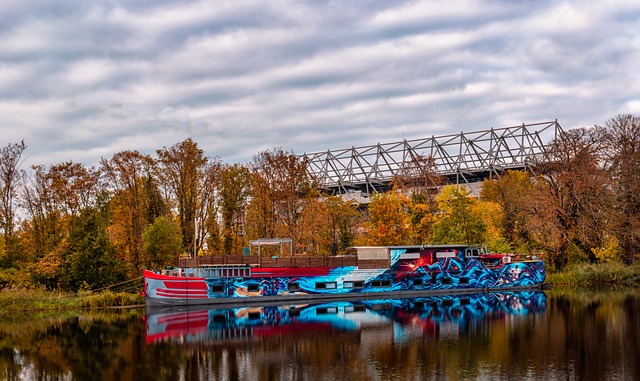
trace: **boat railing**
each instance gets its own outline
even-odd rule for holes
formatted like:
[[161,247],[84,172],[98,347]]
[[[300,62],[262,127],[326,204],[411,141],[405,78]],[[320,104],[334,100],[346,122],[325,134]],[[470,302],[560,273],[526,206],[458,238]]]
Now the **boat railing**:
[[179,258],[179,267],[186,268],[194,268],[209,265],[249,265],[257,267],[333,267],[358,266],[358,260],[357,256],[296,256],[290,257],[269,257],[247,256],[200,256],[196,258]]

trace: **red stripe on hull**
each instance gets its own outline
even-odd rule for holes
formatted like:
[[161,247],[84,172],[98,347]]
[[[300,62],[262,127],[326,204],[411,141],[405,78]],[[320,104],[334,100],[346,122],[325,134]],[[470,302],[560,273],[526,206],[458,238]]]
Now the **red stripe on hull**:
[[207,290],[200,290],[174,289],[157,288],[157,290],[159,290],[168,293],[185,294],[183,293],[192,294],[207,294]]
[[164,280],[163,282],[165,286],[169,289],[180,289],[185,290],[183,289],[194,290],[207,290],[207,284],[202,279],[195,281],[190,281],[192,280],[186,281],[190,278],[183,278],[186,280]]
[[171,292],[168,290],[157,289],[156,295],[162,297],[175,298],[179,297],[182,298],[195,299],[199,299],[208,298],[208,294],[190,294],[192,293],[187,294],[185,293]]

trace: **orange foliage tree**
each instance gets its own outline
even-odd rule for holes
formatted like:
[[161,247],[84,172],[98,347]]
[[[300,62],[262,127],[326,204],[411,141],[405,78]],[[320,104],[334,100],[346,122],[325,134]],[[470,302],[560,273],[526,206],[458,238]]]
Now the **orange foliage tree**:
[[395,192],[388,192],[374,195],[369,206],[369,221],[365,223],[366,236],[363,240],[369,245],[404,245],[410,243],[410,231],[408,211],[409,199],[401,193]]

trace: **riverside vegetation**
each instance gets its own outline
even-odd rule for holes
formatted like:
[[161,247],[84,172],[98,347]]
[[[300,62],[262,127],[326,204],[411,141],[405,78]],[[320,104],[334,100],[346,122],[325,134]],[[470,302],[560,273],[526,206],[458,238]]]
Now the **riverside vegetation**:
[[[490,251],[528,253],[541,256],[547,264],[551,283],[579,285],[590,283],[632,283],[638,280],[636,260],[640,249],[640,116],[618,115],[602,125],[568,130],[549,143],[546,154],[532,157],[528,171],[508,171],[484,182],[480,195],[470,194],[463,186],[445,185],[445,180],[437,176],[434,157],[416,156],[394,176],[391,192],[373,194],[367,207],[319,191],[303,158],[278,148],[258,153],[249,164],[225,164],[209,156],[191,139],[157,150],[154,157],[137,151],[121,151],[108,158],[101,158],[98,168],[71,162],[20,168],[27,143],[10,143],[0,150],[0,297],[19,308],[32,309],[10,296],[13,292],[37,306],[57,305],[83,309],[91,298],[80,298],[82,293],[139,278],[143,269],[157,269],[176,264],[180,256],[242,254],[251,239],[283,237],[292,238],[295,252],[313,255],[345,254],[349,247],[361,245],[404,245],[461,243],[487,245]],[[137,304],[111,290],[96,297],[95,304]],[[135,287],[127,291],[136,299]],[[262,255],[275,255],[266,248]],[[55,298],[58,293],[71,296]]]

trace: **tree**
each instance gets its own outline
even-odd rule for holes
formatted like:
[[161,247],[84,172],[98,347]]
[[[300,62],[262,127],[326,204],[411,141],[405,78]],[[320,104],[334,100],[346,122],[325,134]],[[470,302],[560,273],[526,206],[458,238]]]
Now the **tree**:
[[486,225],[477,210],[477,206],[478,202],[475,198],[469,197],[469,192],[459,185],[448,185],[443,188],[440,195],[436,197],[439,207],[440,212],[433,227],[434,232],[433,237],[434,243],[443,244],[465,243],[466,244],[485,244]]
[[251,199],[247,211],[247,227],[251,238],[272,238],[280,236],[293,239],[294,244],[298,242],[299,227],[305,206],[305,199],[315,192],[315,188],[307,170],[307,163],[292,153],[286,152],[281,149],[275,149],[271,151],[264,151],[255,157],[250,165]]
[[152,224],[147,227],[143,233],[143,244],[144,262],[147,268],[163,268],[168,265],[176,264],[181,252],[182,240],[180,234],[180,228],[166,216],[160,216]]
[[222,167],[220,185],[220,208],[222,220],[222,238],[223,250],[225,254],[238,254],[239,249],[244,246],[244,228],[245,210],[249,193],[249,180],[250,176],[248,168],[242,165],[235,164]]
[[409,231],[407,207],[408,203],[408,199],[403,194],[395,192],[389,192],[387,193],[374,195],[369,206],[369,213],[370,219],[365,225],[367,244],[388,246],[409,244]]
[[534,187],[535,179],[530,173],[523,171],[515,171],[511,170],[498,179],[484,180],[481,193],[481,199],[486,202],[488,201],[497,203],[500,206],[502,218],[498,221],[501,234],[506,240],[510,244],[521,249],[525,249],[530,240],[526,226],[527,221],[533,213],[532,205],[532,201],[535,196]]
[[25,184],[22,190],[22,197],[27,218],[22,225],[21,242],[24,251],[23,262],[32,264],[32,273],[36,281],[51,288],[56,287],[63,262],[61,256],[66,251],[74,222],[81,210],[92,207],[100,190],[98,173],[92,168],[86,168],[79,164],[68,162],[51,166],[47,168],[43,166],[33,166],[34,174]]
[[353,246],[357,237],[357,226],[361,219],[361,214],[357,209],[357,205],[351,202],[348,202],[337,196],[325,197],[324,203],[328,216],[328,222],[329,234],[331,238],[331,244],[336,246],[337,253],[345,253],[349,247]]
[[151,157],[141,154],[137,151],[123,151],[115,154],[110,160],[101,159],[101,171],[106,179],[113,193],[112,203],[111,236],[122,259],[130,264],[134,273],[139,273],[142,267],[142,233],[148,223],[145,217],[145,207],[151,203],[144,198],[150,193],[145,192],[145,182],[151,175],[150,173],[153,161]]
[[49,188],[47,194],[53,208],[62,214],[73,219],[79,215],[81,211],[94,205],[98,196],[102,191],[100,184],[100,173],[93,167],[86,167],[79,163],[67,162],[50,166],[48,170],[44,176]]
[[628,264],[634,264],[640,252],[640,117],[628,114],[613,117],[605,123],[607,148],[606,150],[607,168],[610,173],[615,202],[615,217],[612,221],[612,229],[622,249],[624,262]]
[[[0,229],[2,232],[3,240],[5,245],[13,246],[15,218],[15,200],[17,193],[19,182],[24,175],[19,169],[20,161],[23,152],[27,147],[24,140],[19,143],[9,144],[0,150]],[[10,256],[15,256],[14,250],[10,248],[7,254]],[[12,263],[5,263],[4,266],[10,266]],[[9,262],[13,262],[13,258],[8,258]]]
[[435,160],[432,156],[427,156],[417,155],[411,152],[411,159],[405,162],[402,167],[392,181],[394,190],[401,192],[409,197],[411,201],[408,207],[409,219],[411,226],[411,241],[418,243],[425,243],[431,240],[432,236],[433,226],[438,207],[436,197],[443,182],[442,178],[437,175],[437,166]]
[[[189,138],[182,142],[170,147],[157,150],[158,158],[158,165],[157,176],[173,197],[179,219],[183,242],[183,250],[190,252],[192,257],[197,256],[198,249],[206,239],[203,221],[208,221],[211,213],[215,213],[215,201],[219,164],[211,163],[204,153],[193,140]],[[200,234],[196,233],[196,228],[200,228]]]
[[76,291],[83,288],[96,289],[121,282],[124,278],[124,272],[115,257],[115,249],[111,244],[107,235],[108,217],[107,196],[103,195],[95,207],[89,207],[82,210],[79,216],[72,225],[68,245],[62,255],[62,265],[63,271],[61,277],[63,287],[68,290]]
[[575,253],[593,261],[597,260],[590,249],[602,246],[605,239],[605,233],[608,222],[610,206],[606,201],[611,199],[606,172],[601,164],[601,156],[605,142],[602,128],[581,128],[567,131],[559,138],[553,141],[544,161],[536,164],[536,171],[542,174],[538,178],[539,183],[535,193],[536,197],[532,201],[533,210],[541,220],[531,219],[528,225],[529,233],[539,247],[546,247],[551,254],[551,265],[558,271],[563,271],[569,260],[570,249],[575,248]]

